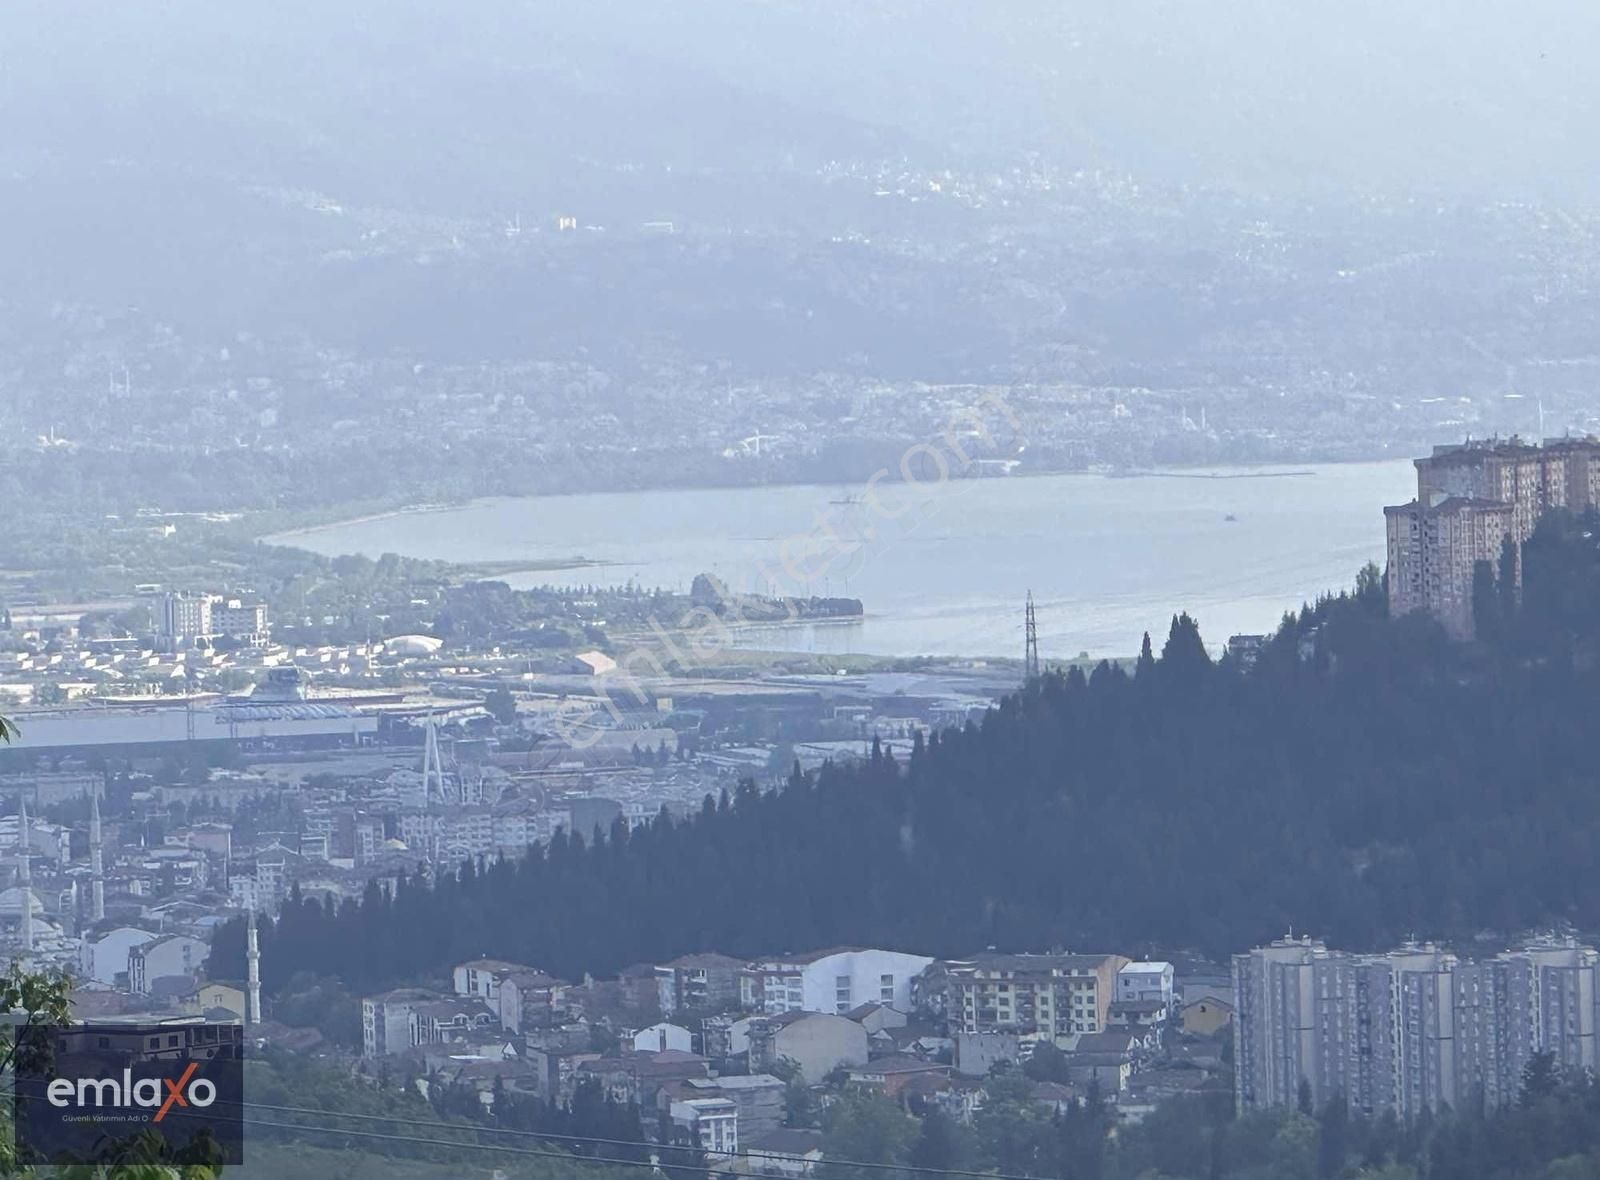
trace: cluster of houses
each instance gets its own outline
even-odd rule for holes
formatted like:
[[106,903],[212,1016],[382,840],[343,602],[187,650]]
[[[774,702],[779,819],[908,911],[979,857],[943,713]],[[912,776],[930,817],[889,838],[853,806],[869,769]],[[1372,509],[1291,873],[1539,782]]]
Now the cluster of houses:
[[[980,954],[956,961],[884,949],[849,947],[750,959],[706,952],[626,969],[616,979],[567,981],[529,965],[483,959],[459,965],[448,988],[395,990],[363,1001],[363,1053],[424,1084],[471,1087],[488,1106],[503,1092],[564,1104],[585,1081],[640,1109],[650,1130],[734,1160],[747,1155],[801,1173],[819,1148],[814,1133],[787,1123],[800,1094],[816,1105],[851,1087],[880,1092],[916,1114],[937,1108],[966,1119],[981,1107],[996,1069],[1028,1067],[1035,1102],[1058,1111],[1096,1092],[1132,1118],[1170,1095],[1217,1084],[1232,1007],[1232,979],[1194,966],[1136,962],[1115,954]],[[291,1050],[328,1051],[322,1030],[263,1021],[247,1010],[247,990],[208,962],[216,925],[239,909],[271,912],[295,886],[309,898],[343,898],[416,866],[416,855],[352,808],[318,797],[297,837],[252,822],[237,844],[233,823],[211,819],[166,824],[160,843],[148,842],[137,812],[103,818],[103,779],[64,767],[10,777],[19,813],[0,820],[0,935],[33,967],[62,967],[74,976],[73,1006],[79,1018],[195,1018],[250,1021],[254,1039]],[[33,810],[86,801],[88,823],[49,823]],[[465,783],[459,763],[442,777],[449,788]]]
[[1115,954],[981,954],[957,961],[879,949],[844,947],[752,961],[709,952],[626,970],[615,980],[569,983],[526,965],[485,958],[457,965],[449,993],[407,987],[363,1000],[364,1054],[410,1069],[421,1085],[470,1085],[487,1107],[505,1092],[563,1104],[587,1081],[616,1100],[639,1105],[646,1129],[749,1171],[801,1175],[821,1158],[820,1133],[784,1125],[796,1090],[813,1089],[821,1102],[850,1087],[882,1093],[917,1115],[935,1109],[966,1120],[983,1106],[987,1081],[996,1071],[1023,1068],[1041,1051],[1053,1052],[1050,1075],[1032,1081],[1032,1099],[1047,1109],[1063,1110],[1094,1093],[1135,1119],[1169,1096],[1210,1088],[1228,1092],[1223,1066],[1232,1010],[1231,980],[1202,969],[1180,981],[1173,963],[1133,961]]
[[[29,969],[61,970],[73,979],[72,1005],[79,1016],[147,1015],[152,1017],[203,1016],[239,1020],[244,1014],[237,987],[224,995],[208,983],[206,967],[216,926],[222,921],[219,890],[227,861],[229,830],[225,825],[198,824],[170,831],[161,846],[122,841],[119,823],[101,823],[99,779],[67,772],[37,774],[18,797],[18,813],[0,818],[0,948]],[[28,812],[28,803],[58,804],[76,799],[87,801],[87,829],[48,822]]]

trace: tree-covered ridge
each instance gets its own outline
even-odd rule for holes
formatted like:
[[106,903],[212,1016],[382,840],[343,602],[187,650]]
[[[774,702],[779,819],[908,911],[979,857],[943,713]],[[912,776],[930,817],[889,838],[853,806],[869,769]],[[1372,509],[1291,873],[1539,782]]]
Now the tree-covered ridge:
[[[1593,518],[1550,517],[1524,548],[1521,607],[1511,595],[1493,643],[1454,644],[1426,617],[1389,618],[1376,571],[1366,570],[1357,589],[1290,616],[1250,671],[1208,657],[1195,622],[1179,615],[1160,653],[1144,654],[1131,674],[1105,663],[1091,673],[1048,674],[967,728],[936,734],[901,766],[886,757],[792,777],[785,790],[762,794],[749,785],[688,820],[558,839],[523,859],[480,865],[333,908],[294,899],[265,935],[263,964],[269,989],[303,968],[335,973],[356,991],[434,975],[451,963],[487,953],[576,978],[701,949],[744,955],[857,941],[956,956],[979,947],[1141,949],[1195,945],[1220,956],[1296,927],[1351,948],[1382,946],[1411,934],[1450,938],[1553,922],[1600,927],[1600,793],[1591,725],[1600,685],[1600,561]],[[240,954],[237,926],[222,933],[218,963]]]

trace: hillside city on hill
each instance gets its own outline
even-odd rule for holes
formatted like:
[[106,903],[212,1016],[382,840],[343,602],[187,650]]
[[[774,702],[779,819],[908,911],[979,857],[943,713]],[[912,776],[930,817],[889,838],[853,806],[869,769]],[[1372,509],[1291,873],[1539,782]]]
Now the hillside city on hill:
[[[1166,960],[1038,946],[941,959],[912,947],[850,947],[749,958],[710,950],[626,968],[613,978],[558,979],[542,965],[483,958],[457,963],[446,977],[368,994],[263,990],[257,929],[290,904],[343,904],[590,833],[647,829],[664,814],[685,820],[750,779],[766,787],[826,765],[905,763],[937,732],[980,720],[1019,685],[1012,661],[931,661],[916,669],[817,675],[751,667],[732,678],[620,666],[598,624],[532,660],[500,648],[508,636],[444,640],[420,632],[359,644],[302,648],[277,641],[268,605],[238,596],[146,591],[148,634],[118,634],[104,621],[6,612],[2,689],[18,734],[1,753],[0,790],[13,813],[0,822],[10,885],[0,896],[4,940],[23,963],[72,973],[74,1011],[100,1019],[243,1021],[254,1044],[469,1091],[488,1109],[507,1092],[565,1107],[585,1085],[644,1112],[660,1137],[753,1167],[807,1175],[822,1158],[822,1138],[803,1112],[841,1092],[878,1093],[923,1118],[934,1110],[961,1122],[1021,1077],[1036,1108],[1059,1114],[1089,1101],[1134,1124],[1172,1098],[1217,1095],[1245,1110],[1342,1099],[1361,1114],[1412,1117],[1481,1096],[1491,1107],[1514,1101],[1530,1065],[1544,1054],[1571,1071],[1596,1068],[1600,953],[1563,935],[1467,957],[1427,944],[1359,955],[1291,936],[1217,962],[1174,947]],[[1535,446],[1515,439],[1442,447],[1418,461],[1418,499],[1386,510],[1389,613],[1432,617],[1459,640],[1472,638],[1486,571],[1520,580],[1522,547],[1545,512],[1591,510],[1600,500],[1600,442],[1569,438]],[[239,914],[251,921],[246,962],[219,961],[211,942]],[[1224,658],[1245,673],[1267,648],[1265,635],[1230,638]]]

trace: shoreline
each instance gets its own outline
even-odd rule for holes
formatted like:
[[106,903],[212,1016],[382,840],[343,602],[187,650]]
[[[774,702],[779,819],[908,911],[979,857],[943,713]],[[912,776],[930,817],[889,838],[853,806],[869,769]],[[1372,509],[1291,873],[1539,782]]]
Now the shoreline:
[[406,517],[453,511],[478,501],[467,500],[456,502],[429,502],[401,505],[393,508],[374,511],[321,523],[302,525],[256,537],[259,543],[277,545],[286,539],[338,528],[400,517]]
[[[731,484],[680,484],[604,489],[590,489],[522,494],[488,494],[446,502],[424,502],[329,519],[253,537],[256,543],[301,548],[290,543],[293,539],[384,520],[449,512],[502,501],[556,500],[570,497],[690,492],[734,492],[784,488],[859,489],[866,485],[866,479],[841,482],[790,481]],[[1160,479],[1233,480],[1315,477],[1317,471],[1284,463],[1266,461],[1253,463],[1203,464],[1122,471],[1094,469],[1028,471],[1010,475],[969,477],[971,482],[1066,477],[1109,479]],[[624,563],[553,558],[549,564],[530,563],[522,567],[528,572],[605,567]],[[1317,467],[1340,467],[1404,461],[1396,456],[1378,458],[1338,459],[1313,463]],[[884,481],[892,487],[904,481]]]
[[1313,477],[1317,474],[1314,470],[1258,471],[1234,471],[1230,472],[1199,470],[1190,471],[1178,470],[1140,470],[1124,472],[1104,472],[1105,478],[1120,479],[1161,478],[1176,479],[1231,480]]

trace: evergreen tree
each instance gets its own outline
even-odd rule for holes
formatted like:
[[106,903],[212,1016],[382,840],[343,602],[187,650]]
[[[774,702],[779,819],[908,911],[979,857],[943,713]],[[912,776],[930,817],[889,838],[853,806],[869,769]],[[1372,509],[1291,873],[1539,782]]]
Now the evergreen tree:
[[1140,653],[1136,665],[1136,679],[1143,681],[1148,681],[1154,672],[1155,664],[1149,631],[1143,633]]
[[1192,687],[1198,684],[1212,667],[1211,659],[1205,648],[1197,623],[1186,612],[1174,616],[1168,637],[1163,647],[1160,664],[1161,671],[1169,683]]
[[1553,1053],[1547,1051],[1533,1054],[1524,1068],[1519,1099],[1524,1106],[1534,1106],[1556,1093],[1561,1083],[1561,1072]]
[[[918,1134],[917,1124],[889,1099],[869,1092],[847,1091],[829,1106],[824,1122],[823,1150],[824,1160],[818,1176],[826,1180],[910,1180],[909,1173],[883,1165],[905,1165]],[[853,1166],[862,1163],[880,1166],[871,1168]]]
[[1325,1180],[1338,1176],[1344,1169],[1349,1149],[1349,1111],[1342,1094],[1335,1094],[1324,1107],[1319,1118],[1318,1160],[1317,1175]]
[[1474,632],[1478,639],[1496,645],[1503,640],[1504,620],[1502,599],[1491,562],[1479,561],[1474,564],[1472,587],[1472,609]]
[[923,1115],[917,1137],[909,1150],[908,1163],[926,1180],[937,1180],[935,1173],[952,1170],[968,1170],[972,1167],[973,1147],[969,1131],[940,1110],[934,1109]]
[[483,705],[498,724],[505,725],[515,724],[517,717],[517,709],[515,699],[509,691],[502,687],[498,687],[487,693]]

